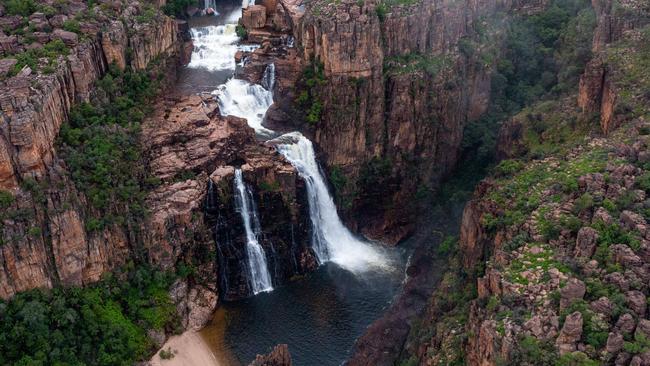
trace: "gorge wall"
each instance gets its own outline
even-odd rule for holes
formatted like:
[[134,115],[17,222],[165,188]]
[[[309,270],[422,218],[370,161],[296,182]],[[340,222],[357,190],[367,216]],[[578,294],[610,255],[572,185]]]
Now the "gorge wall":
[[[143,3],[134,3],[124,6],[117,4],[115,9],[98,5],[88,10],[84,2],[70,3],[64,12],[48,19],[43,13],[33,13],[28,24],[44,31],[38,34],[41,44],[61,40],[69,49],[68,54],[57,56],[52,69],[44,71],[42,67],[35,71],[27,65],[14,76],[5,76],[11,70],[3,69],[2,92],[2,123],[0,127],[0,189],[10,193],[14,198],[3,214],[3,223],[0,227],[3,244],[0,250],[0,297],[7,298],[18,292],[37,287],[51,287],[56,284],[81,285],[96,281],[103,273],[128,260],[134,239],[124,230],[116,226],[94,233],[86,231],[85,219],[88,214],[86,199],[75,187],[57,150],[56,141],[62,124],[66,122],[74,105],[92,100],[95,82],[105,75],[111,62],[123,69],[143,70],[155,59],[172,61],[160,63],[174,67],[180,48],[178,22],[159,13],[145,22],[135,19],[145,11]],[[24,36],[2,34],[3,64],[13,66],[16,62],[12,55],[33,47]],[[80,24],[84,37],[60,28],[64,22],[83,12],[95,12],[96,16]],[[18,29],[21,24],[21,16],[5,16],[1,18],[4,25]],[[117,19],[116,14],[124,15],[124,22]]]
[[297,102],[310,113],[307,118],[313,124],[302,127],[312,132],[333,181],[339,205],[349,225],[369,238],[395,244],[412,231],[419,200],[430,196],[458,162],[463,129],[467,122],[479,118],[486,110],[490,96],[491,70],[498,54],[499,34],[496,27],[500,14],[521,11],[534,11],[544,6],[544,1],[514,3],[506,1],[476,2],[428,1],[400,4],[373,1],[336,3],[317,1],[309,4],[296,33],[304,64],[316,70],[317,77],[302,81],[312,85],[322,72],[315,88],[307,86],[309,99]]
[[[511,152],[477,188],[464,211],[457,248],[449,256],[450,268],[429,301],[427,313],[413,326],[399,358],[406,362],[423,365],[462,363],[476,365],[523,364],[545,365],[580,364],[650,365],[647,342],[649,318],[647,303],[649,269],[646,204],[649,187],[645,182],[647,175],[647,152],[648,100],[647,89],[650,79],[643,69],[647,68],[650,10],[647,5],[635,2],[592,1],[598,22],[594,33],[593,58],[587,65],[574,94],[535,103],[503,125],[503,129],[517,128],[519,132],[501,131],[502,136],[518,137],[499,140],[519,147],[499,146],[499,150]],[[550,138],[572,120],[586,125],[572,127],[575,140],[558,142],[555,150],[542,157],[526,155],[534,143],[527,137],[539,119],[548,125],[545,138]]]

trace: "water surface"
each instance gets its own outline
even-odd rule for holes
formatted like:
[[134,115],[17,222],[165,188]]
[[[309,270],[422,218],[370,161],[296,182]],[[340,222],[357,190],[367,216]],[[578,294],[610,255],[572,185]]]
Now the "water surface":
[[219,359],[226,365],[247,365],[258,354],[268,352],[275,344],[287,343],[295,366],[332,366],[339,365],[348,358],[354,342],[374,320],[380,316],[400,290],[404,275],[405,259],[408,249],[392,249],[395,258],[393,271],[376,271],[354,274],[330,262],[304,277],[296,279],[267,293],[261,293],[245,300],[222,304],[211,324],[200,332]]

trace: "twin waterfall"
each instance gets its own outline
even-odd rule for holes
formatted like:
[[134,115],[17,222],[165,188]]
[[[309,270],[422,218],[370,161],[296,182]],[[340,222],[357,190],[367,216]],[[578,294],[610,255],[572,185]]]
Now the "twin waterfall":
[[[300,176],[306,181],[310,218],[312,226],[311,245],[319,263],[333,262],[350,271],[361,272],[373,267],[388,267],[387,260],[379,249],[355,237],[342,223],[337,213],[333,199],[328,190],[326,180],[320,172],[311,141],[298,132],[293,132],[275,138],[277,150],[297,169]],[[216,89],[213,93],[218,99],[221,114],[245,118],[261,139],[270,139],[278,134],[262,125],[265,113],[273,102],[273,91],[275,84],[275,64],[269,64],[265,70],[260,85],[232,77]],[[235,31],[236,24],[241,12],[234,11],[226,16],[226,25],[200,27],[191,29],[194,43],[194,50],[188,67],[206,69],[213,72],[234,72],[236,67],[235,54],[238,50],[253,51],[258,45],[241,45]],[[234,181],[236,210],[240,213],[246,233],[246,251],[251,291],[255,294],[273,289],[272,279],[268,269],[266,255],[258,240],[261,234],[261,228],[252,192],[244,182],[241,169],[236,169]],[[214,1],[205,1],[206,10]],[[247,7],[248,1],[244,0],[241,7]]]
[[306,182],[310,215],[312,226],[312,246],[320,264],[331,261],[348,270],[358,272],[365,270],[369,266],[382,267],[386,265],[384,256],[376,249],[358,239],[344,226],[339,217],[333,199],[328,190],[325,180],[320,171],[311,141],[298,132],[291,132],[276,139],[284,143],[277,145],[278,150],[297,170],[299,174]]
[[246,247],[250,276],[251,288],[254,294],[266,291],[271,291],[273,288],[270,274],[268,268],[265,253],[258,241],[258,236],[261,235],[261,227],[252,193],[243,180],[243,175],[241,169],[236,169],[234,182],[235,194],[235,206],[242,218],[244,225],[247,240]]

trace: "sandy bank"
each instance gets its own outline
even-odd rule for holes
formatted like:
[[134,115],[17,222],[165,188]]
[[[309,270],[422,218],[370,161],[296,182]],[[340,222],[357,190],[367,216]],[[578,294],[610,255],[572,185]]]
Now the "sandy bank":
[[[218,362],[216,357],[203,338],[198,332],[189,331],[180,335],[171,337],[157,354],[151,360],[149,365],[153,366],[225,366]],[[161,359],[160,354],[162,350],[166,351],[170,349],[174,352],[174,357],[170,359]]]

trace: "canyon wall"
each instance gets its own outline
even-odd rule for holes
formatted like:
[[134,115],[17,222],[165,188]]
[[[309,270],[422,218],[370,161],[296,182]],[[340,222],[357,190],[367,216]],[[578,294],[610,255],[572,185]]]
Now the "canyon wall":
[[633,101],[625,100],[625,89],[630,86],[620,81],[624,71],[612,66],[612,53],[617,51],[607,46],[619,41],[650,22],[647,16],[648,9],[632,1],[592,0],[592,4],[597,14],[598,21],[593,40],[592,49],[596,56],[588,64],[585,71],[580,80],[580,91],[578,97],[578,105],[586,115],[595,115],[600,123],[601,129],[606,135],[620,125]]
[[366,236],[389,243],[397,243],[411,232],[419,199],[430,196],[458,162],[463,129],[467,122],[479,118],[486,110],[490,97],[490,77],[501,37],[495,20],[510,11],[534,11],[544,6],[545,0],[516,3],[505,1],[478,2],[436,1],[420,1],[410,5],[389,5],[372,1],[332,3],[321,1],[310,3],[302,20],[298,36],[304,64],[322,64],[325,80],[313,97],[322,108],[318,122],[303,128],[312,131],[330,173],[345,177],[336,188],[339,204],[349,225]]
[[[501,143],[518,145],[499,147],[509,159],[497,167],[491,176],[479,184],[464,210],[457,249],[450,254],[450,268],[429,301],[427,312],[411,333],[402,350],[402,359],[421,365],[449,364],[457,362],[474,365],[525,364],[589,364],[650,365],[650,354],[645,342],[650,333],[647,300],[649,292],[650,262],[645,207],[650,186],[644,183],[647,173],[648,137],[648,88],[650,80],[642,70],[647,68],[650,10],[647,5],[636,2],[594,2],[599,21],[593,43],[594,55],[581,79],[578,98],[572,95],[559,102],[562,111],[537,109],[548,101],[535,104],[512,118],[522,125],[504,124],[503,129],[526,129],[531,120],[524,117],[537,113],[546,124],[559,125],[582,117],[584,107],[600,113],[599,118],[585,120],[597,122],[593,133],[585,136],[580,128],[573,132],[582,136],[577,142],[559,142],[557,151],[539,159],[527,159],[516,154],[530,140],[501,138]],[[606,59],[605,73],[595,76],[594,65]],[[609,123],[603,123],[603,116],[613,116]],[[616,91],[607,98],[607,88]]]
[[[55,285],[81,285],[97,281],[103,273],[131,259],[134,249],[134,236],[119,225],[112,225],[98,232],[91,232],[85,228],[89,207],[83,194],[75,188],[64,163],[57,153],[56,139],[62,125],[68,118],[71,107],[82,102],[89,102],[94,91],[94,83],[106,73],[110,64],[114,62],[120,68],[144,69],[153,60],[161,60],[159,68],[174,68],[180,45],[177,22],[159,13],[145,22],[137,17],[146,11],[141,3],[135,3],[111,11],[120,11],[124,17],[122,21],[112,20],[98,4],[95,9],[86,9],[85,3],[72,3],[68,9],[68,14],[54,16],[48,20],[43,14],[34,13],[29,22],[53,28],[51,33],[43,33],[41,43],[61,39],[69,49],[69,55],[58,56],[54,70],[46,72],[25,67],[15,76],[3,77],[0,95],[2,123],[0,127],[0,189],[14,196],[3,215],[0,230],[3,244],[0,248],[0,297],[7,298],[18,292],[38,287],[51,287]],[[94,18],[81,23],[80,27],[86,37],[59,29],[61,21],[85,11],[97,13]],[[29,45],[21,43],[17,37],[3,35],[4,62],[13,62],[10,55]],[[20,17],[4,16],[3,22],[18,22]]]

